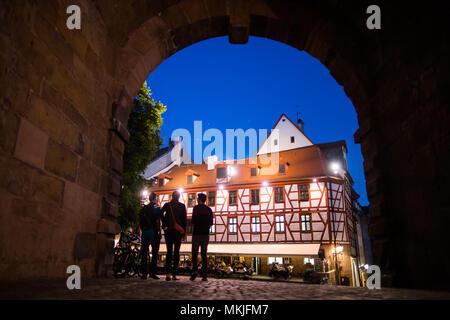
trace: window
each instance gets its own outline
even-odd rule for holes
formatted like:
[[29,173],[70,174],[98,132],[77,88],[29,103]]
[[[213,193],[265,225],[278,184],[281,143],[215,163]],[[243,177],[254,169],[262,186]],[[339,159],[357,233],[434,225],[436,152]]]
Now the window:
[[235,217],[230,217],[228,221],[229,223],[229,233],[232,234],[236,234],[237,232],[237,218]]
[[237,205],[237,191],[229,191],[229,205]]
[[300,194],[300,201],[309,201],[309,186],[307,185],[301,185],[299,186]]
[[307,215],[302,215],[301,218],[301,225],[302,231],[309,232],[311,231],[311,224],[310,219],[311,221],[311,217],[308,213]]
[[285,217],[283,216],[275,216],[276,230],[276,232],[284,232],[285,230]]
[[276,138],[274,141],[274,146],[277,146],[278,145],[278,141]]
[[226,178],[227,170],[227,168],[225,167],[219,167],[221,168],[217,168],[217,178]]
[[215,232],[215,228],[216,220],[217,219],[213,218],[213,223],[210,228],[209,232],[211,233],[209,234],[214,234]]
[[304,264],[308,264],[309,263],[313,265],[314,265],[314,258],[304,258]]
[[191,193],[189,194],[188,195],[188,207],[194,207],[196,203],[196,195],[195,193]]
[[187,184],[192,184],[193,180],[193,176],[192,175],[188,175],[187,178]]
[[283,258],[281,257],[269,257],[268,260],[268,265],[270,265],[274,263],[282,264],[283,262]]
[[191,235],[193,232],[193,226],[192,221],[191,219],[187,219],[186,223],[187,225],[187,234]]
[[284,203],[284,198],[283,187],[278,187],[276,188],[275,189],[275,202],[278,203]]
[[252,217],[251,220],[251,229],[252,233],[259,233],[261,230],[260,219],[259,215],[258,217]]
[[183,157],[183,153],[184,155],[183,150],[185,149],[181,149],[180,152],[180,157]]
[[254,205],[258,205],[259,203],[259,189],[254,189],[252,190],[251,191],[251,204]]
[[279,167],[279,174],[285,174],[286,172],[285,168],[285,164],[280,164]]
[[257,168],[251,168],[251,175],[252,177],[256,177],[257,175]]
[[295,143],[295,137],[293,136],[291,136],[291,143]]
[[208,205],[211,206],[215,206],[216,194],[216,192],[215,191],[212,191],[208,192]]
[[160,187],[164,186],[164,179],[158,179],[158,183]]

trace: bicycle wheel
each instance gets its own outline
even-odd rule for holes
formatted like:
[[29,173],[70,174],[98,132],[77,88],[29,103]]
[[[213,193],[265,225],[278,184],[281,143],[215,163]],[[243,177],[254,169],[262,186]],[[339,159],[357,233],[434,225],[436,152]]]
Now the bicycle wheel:
[[125,263],[126,257],[122,251],[120,250],[115,251],[113,263],[113,273],[114,277],[119,278],[123,278],[126,274],[126,268]]

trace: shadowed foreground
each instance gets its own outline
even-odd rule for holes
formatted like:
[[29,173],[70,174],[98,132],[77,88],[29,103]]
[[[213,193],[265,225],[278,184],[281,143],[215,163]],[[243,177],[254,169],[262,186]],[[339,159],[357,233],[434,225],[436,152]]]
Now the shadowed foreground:
[[364,288],[357,288],[340,286],[320,285],[313,285],[298,283],[259,281],[227,280],[210,278],[206,283],[199,280],[191,282],[188,277],[181,276],[179,281],[166,282],[162,278],[158,280],[142,280],[137,278],[115,279],[89,279],[82,281],[81,290],[67,290],[65,279],[42,281],[25,282],[10,284],[0,283],[0,299],[129,299],[142,299],[215,300],[285,300],[320,299],[357,300],[366,299],[370,300],[393,299],[450,299],[450,293],[414,290],[386,288],[379,290],[371,290]]

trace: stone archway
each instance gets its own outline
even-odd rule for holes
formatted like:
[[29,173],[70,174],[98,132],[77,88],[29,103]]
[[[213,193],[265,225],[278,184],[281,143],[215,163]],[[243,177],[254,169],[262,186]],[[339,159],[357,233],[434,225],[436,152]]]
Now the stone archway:
[[[448,102],[445,79],[448,70],[449,36],[446,32],[444,16],[437,9],[411,5],[404,7],[388,3],[382,6],[382,30],[366,29],[366,8],[371,3],[252,0],[119,1],[121,2],[79,0],[83,15],[81,32],[65,28],[67,1],[26,2],[4,3],[0,6],[2,48],[0,52],[1,83],[0,171],[1,227],[0,246],[9,248],[1,253],[0,274],[21,278],[63,276],[67,264],[78,263],[88,275],[104,275],[111,262],[112,236],[118,229],[116,220],[123,149],[128,137],[126,124],[133,97],[143,81],[167,57],[196,42],[213,37],[228,35],[231,43],[246,43],[249,35],[265,37],[282,42],[305,51],[322,62],[351,99],[357,112],[360,129],[355,133],[355,141],[361,143],[372,219],[371,229],[376,262],[396,286],[445,288],[449,283],[450,263],[443,247],[449,208],[445,197],[449,155]],[[422,260],[438,271],[426,278],[422,276]],[[24,236],[19,236],[19,231],[26,231]]]

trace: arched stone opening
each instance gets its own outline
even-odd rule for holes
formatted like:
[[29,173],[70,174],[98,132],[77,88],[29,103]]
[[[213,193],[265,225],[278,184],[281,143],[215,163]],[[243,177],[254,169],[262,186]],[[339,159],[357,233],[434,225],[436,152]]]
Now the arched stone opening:
[[[2,3],[1,56],[2,115],[1,166],[2,231],[1,246],[10,248],[2,253],[2,269],[22,278],[63,275],[62,267],[74,263],[82,264],[87,275],[104,275],[111,262],[112,236],[117,230],[116,220],[123,149],[128,137],[126,124],[133,97],[144,79],[167,57],[196,42],[216,36],[228,35],[232,43],[245,43],[250,35],[265,37],[288,44],[320,60],[346,92],[356,109],[360,128],[354,138],[362,147],[368,194],[371,206],[375,258],[383,273],[392,275],[393,285],[411,287],[447,287],[450,263],[444,247],[449,206],[445,196],[449,157],[448,98],[445,81],[448,70],[449,36],[445,28],[433,29],[447,25],[439,9],[410,5],[405,8],[390,4],[383,5],[383,29],[369,31],[365,24],[367,3],[351,3],[296,1],[186,0],[180,1],[91,2],[80,1],[84,18],[82,31],[70,31],[65,28],[67,2],[23,3]],[[439,270],[426,278],[422,276],[422,261]],[[27,239],[14,238],[23,225]],[[41,246],[31,245],[41,240]]]

